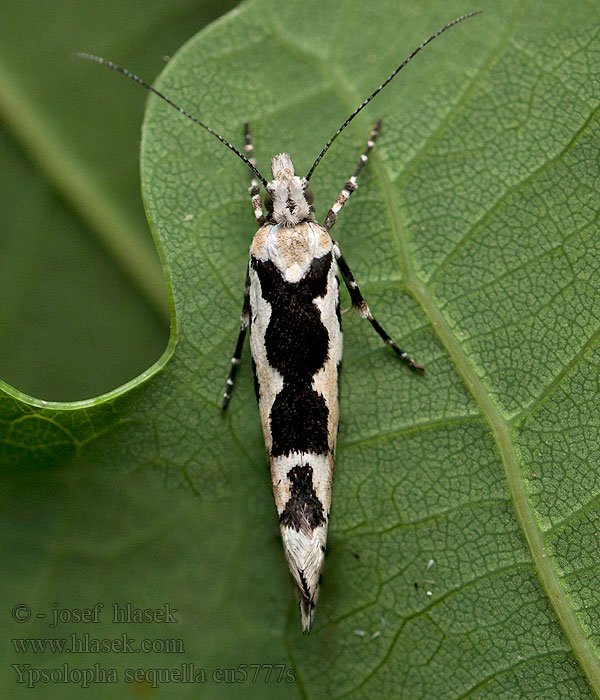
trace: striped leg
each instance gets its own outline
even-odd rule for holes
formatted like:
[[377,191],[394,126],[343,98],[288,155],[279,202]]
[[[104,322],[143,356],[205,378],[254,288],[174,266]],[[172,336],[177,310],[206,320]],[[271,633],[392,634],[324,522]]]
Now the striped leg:
[[424,367],[420,365],[396,344],[373,316],[361,292],[349,267],[342,255],[337,242],[334,242],[334,254],[336,257],[339,269],[350,294],[353,306],[358,312],[361,317],[368,320],[376,331],[386,344],[390,346],[397,355],[412,368],[424,371]]
[[[241,323],[236,346],[231,362],[231,368],[227,379],[225,391],[223,395],[222,411],[225,411],[230,399],[238,366],[240,365],[242,351],[249,322],[249,309],[250,299],[249,295],[250,285],[249,272],[247,272],[244,293],[244,298],[241,319]],[[260,227],[266,222],[263,213],[259,185],[258,181],[253,175],[251,181],[251,185],[249,189],[254,215]],[[249,124],[245,122],[244,126],[245,138],[245,152],[251,164],[256,167],[256,161],[254,157],[254,151],[250,133]]]
[[351,178],[345,184],[336,201],[329,211],[324,222],[324,226],[328,231],[335,224],[338,214],[352,193],[358,188],[357,181],[358,177],[364,165],[367,161],[370,152],[374,146],[381,126],[381,120],[378,120],[374,126],[364,151]]
[[226,410],[231,394],[238,366],[240,363],[243,346],[250,318],[249,312],[250,308],[250,285],[249,272],[247,272],[244,293],[244,298],[241,319],[241,323],[236,346],[231,362],[231,368],[227,379],[225,392],[223,394],[222,411]]
[[[249,189],[251,197],[252,205],[255,217],[260,227],[265,223],[265,218],[263,214],[259,183],[255,176],[253,174],[251,181],[251,185]],[[245,137],[245,152],[251,164],[256,167],[256,161],[254,157],[254,150],[250,134],[249,123],[244,123]]]

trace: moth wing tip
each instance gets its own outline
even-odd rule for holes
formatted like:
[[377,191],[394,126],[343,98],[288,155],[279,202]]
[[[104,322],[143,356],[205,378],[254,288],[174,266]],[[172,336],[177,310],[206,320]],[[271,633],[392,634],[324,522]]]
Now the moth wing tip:
[[307,634],[311,631],[314,615],[315,607],[315,603],[301,595],[299,603],[300,607],[302,630],[303,634]]
[[315,614],[317,600],[319,596],[319,587],[317,586],[313,594],[308,598],[301,589],[297,588],[298,599],[301,617],[302,630],[303,634],[308,634],[311,630]]

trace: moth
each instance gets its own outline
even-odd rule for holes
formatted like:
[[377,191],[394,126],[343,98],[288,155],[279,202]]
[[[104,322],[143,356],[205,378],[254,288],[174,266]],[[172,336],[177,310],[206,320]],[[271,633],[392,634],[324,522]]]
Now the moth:
[[[320,152],[306,176],[297,176],[290,155],[284,152],[272,158],[272,178],[269,182],[257,169],[249,127],[245,126],[245,155],[223,137],[133,73],[105,59],[89,54],[75,54],[119,72],[152,92],[221,141],[247,165],[252,173],[250,192],[253,211],[259,227],[251,243],[241,318],[241,325],[222,402],[222,411],[227,409],[246,335],[249,329],[255,387],[285,555],[297,588],[303,632],[311,631],[325,556],[339,418],[338,401],[338,377],[343,348],[338,272],[349,290],[352,305],[363,319],[367,319],[385,343],[412,369],[425,370],[397,345],[372,314],[336,241],[328,235],[339,213],[357,187],[357,181],[379,134],[381,121],[377,122],[353,173],[341,191],[322,224],[315,220],[312,192],[308,185],[314,171],[336,138],[364,108],[419,51],[445,31],[481,11],[466,14],[445,25],[416,48],[344,121]],[[266,191],[263,210],[259,181]]]

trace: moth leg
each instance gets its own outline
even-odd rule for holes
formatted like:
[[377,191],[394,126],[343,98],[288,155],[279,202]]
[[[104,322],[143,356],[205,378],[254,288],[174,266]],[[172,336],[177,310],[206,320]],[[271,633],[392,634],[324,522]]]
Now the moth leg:
[[339,269],[350,294],[352,305],[358,312],[361,317],[368,320],[376,331],[386,344],[390,346],[397,355],[407,364],[412,367],[419,370],[424,370],[424,367],[416,362],[404,351],[398,346],[373,316],[363,296],[347,263],[342,255],[337,242],[334,242],[333,250],[338,264]]
[[329,211],[325,219],[324,226],[327,231],[335,224],[338,214],[351,195],[358,188],[357,181],[358,177],[363,167],[368,160],[369,154],[373,147],[378,136],[381,125],[381,120],[378,120],[372,130],[366,147],[360,157],[359,161],[353,174],[349,180],[345,184],[334,204]]
[[[262,226],[265,222],[265,218],[263,214],[262,204],[258,180],[252,174],[251,185],[248,190],[251,196],[251,200],[254,214],[259,226]],[[251,138],[249,123],[244,123],[245,139],[245,152],[251,164],[256,166],[256,161],[254,157],[254,149]]]
[[[249,296],[250,284],[249,271],[247,271],[244,292],[244,298],[241,319],[240,329],[235,350],[231,362],[231,368],[227,379],[225,391],[223,395],[222,411],[225,411],[230,399],[238,366],[240,364],[242,351],[249,322],[250,297]],[[249,189],[254,215],[260,227],[266,222],[263,213],[259,185],[258,181],[253,175],[251,181],[251,185]],[[245,151],[250,162],[256,167],[256,161],[254,157],[254,150],[252,142],[249,124],[245,122],[244,126],[245,140]]]
[[234,353],[231,362],[231,368],[227,379],[225,392],[223,393],[222,411],[225,411],[229,402],[238,366],[240,363],[243,346],[250,318],[250,283],[249,272],[247,272],[244,293],[244,298],[241,318],[240,329]]

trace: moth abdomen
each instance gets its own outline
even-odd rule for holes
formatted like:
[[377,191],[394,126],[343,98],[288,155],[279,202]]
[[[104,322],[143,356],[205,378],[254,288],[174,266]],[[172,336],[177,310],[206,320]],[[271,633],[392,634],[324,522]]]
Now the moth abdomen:
[[251,349],[256,369],[259,409],[270,465],[272,483],[286,559],[298,589],[304,631],[308,631],[312,621],[324,559],[338,422],[337,389],[337,371],[342,352],[342,334],[338,316],[339,288],[332,241],[324,228],[315,222],[306,222],[293,226],[284,226],[269,222],[258,231],[251,246],[250,271],[250,300],[253,321],[250,334]]

